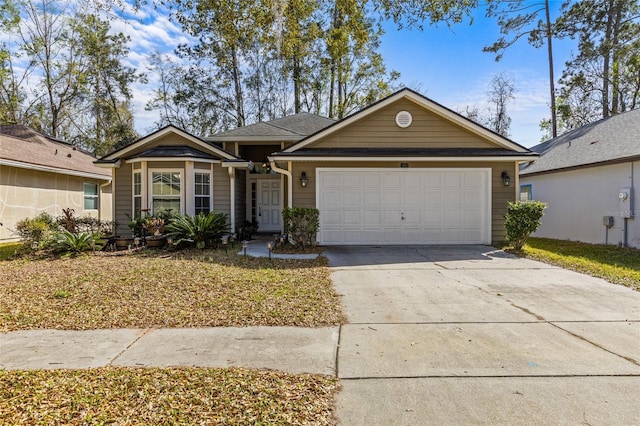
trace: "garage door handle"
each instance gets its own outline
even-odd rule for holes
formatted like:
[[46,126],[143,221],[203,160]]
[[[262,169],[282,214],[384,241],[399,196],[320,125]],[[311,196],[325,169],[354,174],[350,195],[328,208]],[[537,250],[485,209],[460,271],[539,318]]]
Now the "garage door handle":
[[401,214],[401,220],[405,220],[405,217],[403,211]]
[[261,214],[261,206],[259,206],[258,209],[258,215],[260,218]]

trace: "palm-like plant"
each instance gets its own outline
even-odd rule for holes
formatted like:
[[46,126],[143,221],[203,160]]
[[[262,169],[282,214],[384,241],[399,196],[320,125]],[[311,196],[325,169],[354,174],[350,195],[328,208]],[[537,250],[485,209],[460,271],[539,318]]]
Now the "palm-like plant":
[[97,243],[100,235],[91,233],[72,233],[65,229],[54,235],[54,247],[60,251],[70,253],[79,253],[95,249],[98,250],[101,248]]
[[165,232],[174,239],[176,245],[185,244],[195,244],[196,247],[202,249],[206,247],[207,243],[218,242],[224,233],[228,232],[227,215],[219,212],[212,211],[207,214],[201,213],[195,216],[191,216],[184,214],[178,214],[172,217],[168,225],[165,226]]

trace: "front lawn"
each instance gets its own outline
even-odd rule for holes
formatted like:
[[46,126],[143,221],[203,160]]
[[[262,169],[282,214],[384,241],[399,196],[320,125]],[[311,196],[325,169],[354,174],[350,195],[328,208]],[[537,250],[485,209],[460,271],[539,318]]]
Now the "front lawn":
[[337,379],[316,375],[295,375],[272,371],[261,371],[241,369],[208,369],[110,368],[79,370],[0,371],[0,424],[113,424],[118,425],[141,424],[149,425],[190,424],[221,424],[234,425],[257,424],[336,424],[332,409],[338,386]]
[[0,262],[0,331],[54,328],[59,329],[77,329],[173,327],[250,326],[254,325],[311,327],[340,324],[344,318],[341,312],[339,297],[332,287],[325,257],[314,260],[273,260],[245,257],[219,250],[193,251],[169,253],[154,252],[120,256],[84,256],[69,258],[32,260],[26,259]]
[[0,243],[0,261],[7,259],[15,254],[23,248],[24,244],[21,242],[10,242],[6,243]]
[[639,290],[640,286],[640,251],[632,248],[625,248],[609,245],[598,245],[569,241],[540,238],[530,238],[520,254],[530,258],[573,270],[604,279],[615,284],[621,284]]

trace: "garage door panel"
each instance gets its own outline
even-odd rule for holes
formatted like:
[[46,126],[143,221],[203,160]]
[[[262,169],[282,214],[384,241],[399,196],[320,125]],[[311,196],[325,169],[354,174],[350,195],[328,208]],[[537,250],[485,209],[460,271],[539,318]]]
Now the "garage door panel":
[[406,226],[410,226],[414,224],[419,224],[423,222],[422,217],[422,212],[419,210],[408,210],[406,209],[402,211],[402,216],[404,217],[403,222],[404,222]]
[[324,210],[320,217],[320,221],[322,225],[341,225],[343,220],[342,217],[342,210]]
[[382,188],[382,176],[379,174],[368,174],[364,180],[362,182],[362,188],[365,189],[376,189],[378,190]]
[[402,188],[402,183],[401,176],[397,173],[393,173],[385,172],[383,175],[382,184],[382,188],[387,189],[398,189]]
[[371,191],[365,191],[362,195],[362,202],[363,206],[369,209],[373,208],[377,209],[382,207],[382,194],[378,191],[375,192]]
[[328,174],[322,174],[319,180],[321,187],[325,189],[338,189],[342,187],[342,178],[340,175]]
[[399,210],[386,210],[382,212],[381,211],[382,217],[382,223],[385,225],[399,225],[402,221],[402,212]]
[[425,201],[425,195],[424,191],[420,190],[403,190],[402,193],[402,206],[423,206]]
[[383,206],[400,206],[401,204],[401,192],[397,190],[395,191],[387,191],[389,190],[382,192],[382,202]]
[[462,178],[460,174],[460,173],[447,172],[443,175],[444,178],[443,183],[443,187],[445,188],[452,189],[457,189],[462,187]]
[[360,207],[362,204],[362,195],[364,194],[360,191],[347,190],[343,192],[342,197],[343,201],[343,205],[348,207],[353,206]]
[[423,175],[416,173],[410,173],[402,175],[402,189],[423,189]]
[[361,210],[345,210],[343,213],[343,223],[347,224],[356,225],[361,223],[362,221],[362,214]]
[[363,224],[366,225],[380,225],[382,222],[382,212],[378,210],[373,211],[371,210],[364,210],[363,213]]
[[473,244],[490,243],[490,189],[490,169],[323,169],[317,170],[318,182],[318,204],[321,219],[320,242],[326,244]]

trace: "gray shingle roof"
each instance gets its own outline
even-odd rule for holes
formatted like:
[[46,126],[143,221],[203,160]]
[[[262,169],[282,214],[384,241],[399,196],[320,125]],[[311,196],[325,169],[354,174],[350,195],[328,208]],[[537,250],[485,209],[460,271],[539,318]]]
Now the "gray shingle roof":
[[105,180],[111,179],[111,171],[97,167],[92,162],[96,159],[92,155],[67,143],[60,141],[38,132],[24,125],[1,125],[0,130],[0,160],[5,160],[14,163],[18,163],[25,167],[34,166],[40,166],[59,170],[61,173],[78,172],[104,176]]
[[614,161],[636,157],[640,157],[640,108],[597,121],[584,126],[545,142],[531,148],[531,150],[540,154],[540,158],[536,162],[522,167],[520,171],[521,175],[537,173]]
[[135,155],[135,157],[170,157],[187,158],[210,159],[216,159],[218,158],[193,148],[186,146],[158,146]]
[[297,141],[334,123],[336,120],[304,112],[266,122],[261,122],[228,131],[215,134],[204,139],[212,142],[221,141],[248,140],[246,139],[258,140],[266,138],[271,139],[279,139],[290,141]]

